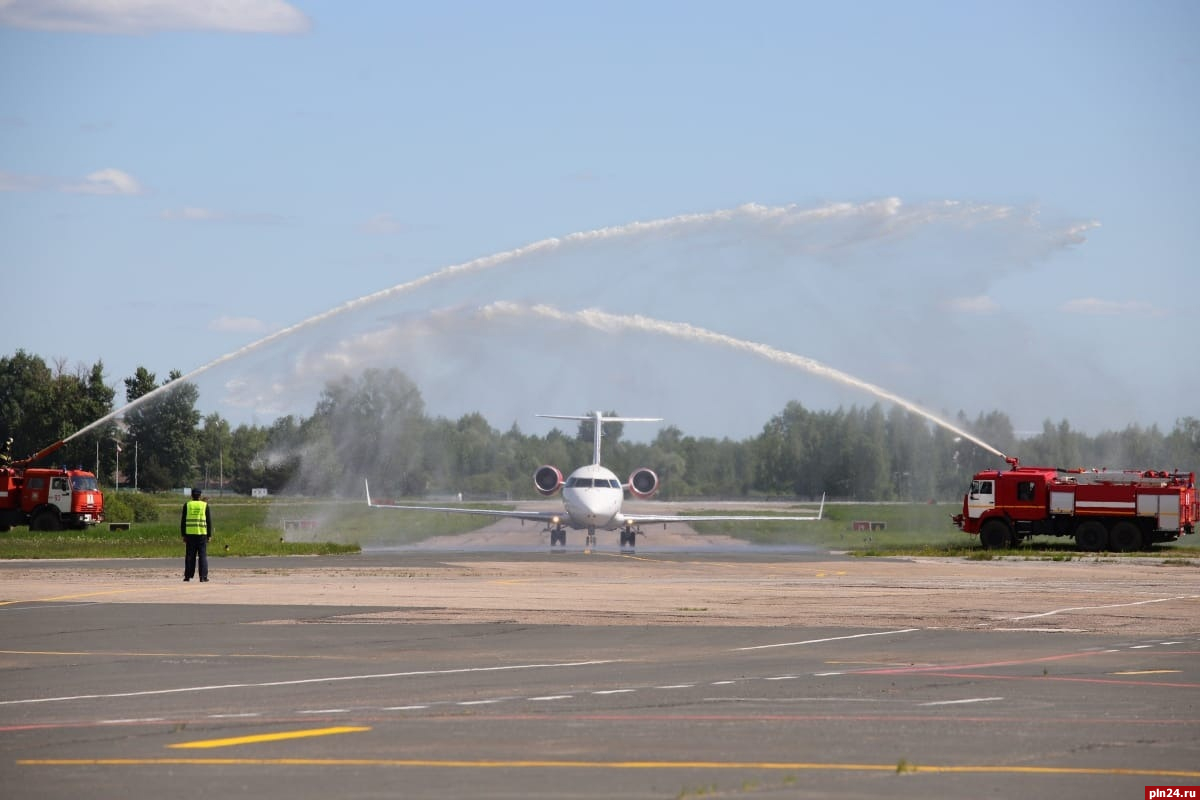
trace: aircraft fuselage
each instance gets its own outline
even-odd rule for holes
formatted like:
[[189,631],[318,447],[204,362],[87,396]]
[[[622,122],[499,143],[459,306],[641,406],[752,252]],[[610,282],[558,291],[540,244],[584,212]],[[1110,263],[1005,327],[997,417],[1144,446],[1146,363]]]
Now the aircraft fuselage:
[[562,499],[570,527],[578,529],[596,529],[613,530],[621,527],[625,523],[621,512],[624,490],[620,481],[612,471],[598,464],[593,464],[578,468],[563,482]]

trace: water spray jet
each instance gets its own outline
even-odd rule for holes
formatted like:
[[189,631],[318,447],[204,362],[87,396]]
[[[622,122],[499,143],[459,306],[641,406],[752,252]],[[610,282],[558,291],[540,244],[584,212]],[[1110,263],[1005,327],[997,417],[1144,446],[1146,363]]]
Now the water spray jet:
[[[795,205],[767,206],[752,203],[729,209],[679,215],[551,237],[517,248],[449,266],[412,280],[352,300],[273,333],[207,363],[105,415],[64,439],[64,443],[84,434],[186,382],[190,382],[210,370],[331,319],[437,282],[484,271],[570,246],[643,235],[656,235],[723,225],[741,220],[759,224],[774,232],[805,231],[804,226],[842,222],[865,226],[865,230],[853,238],[857,240],[906,235],[918,227],[945,221],[963,227],[1010,218],[1015,213],[1012,207],[954,202],[931,203],[907,207],[897,197],[862,203],[831,203],[806,209]],[[908,408],[998,454],[995,450],[944,421],[883,390],[802,357],[766,348],[758,354],[778,360],[775,355],[798,360],[792,364],[844,381]],[[1064,232],[1047,231],[1040,238],[1057,246],[1079,243],[1095,222],[1073,226]],[[751,350],[755,345],[731,339],[723,344]],[[806,248],[823,249],[820,240]],[[721,339],[721,334],[703,333]],[[677,329],[670,335],[682,335]]]
[[570,312],[545,305],[524,306],[506,302],[498,302],[481,308],[478,313],[485,319],[507,316],[537,316],[561,322],[580,324],[606,332],[634,330],[660,334],[683,340],[711,344],[749,353],[772,362],[802,369],[810,373],[868,393],[910,411],[1001,458],[1009,459],[1004,453],[975,436],[899,395],[812,359],[759,343],[740,339],[688,324],[661,320],[638,315],[618,315],[594,309]]

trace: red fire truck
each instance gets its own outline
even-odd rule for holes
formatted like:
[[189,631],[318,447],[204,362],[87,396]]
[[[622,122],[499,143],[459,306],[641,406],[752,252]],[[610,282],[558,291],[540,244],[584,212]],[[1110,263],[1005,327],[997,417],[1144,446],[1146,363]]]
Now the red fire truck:
[[64,445],[65,441],[60,441],[31,456],[0,466],[0,532],[8,532],[13,526],[29,525],[32,530],[55,531],[65,528],[84,528],[104,521],[103,497],[94,474],[80,469],[68,469],[64,467],[30,467],[29,465],[53,453]]
[[1200,512],[1195,485],[1195,473],[1142,470],[1065,469],[1042,467],[1021,467],[1016,458],[1007,458],[1012,469],[977,472],[964,499],[962,513],[951,518],[962,531],[979,535],[983,548],[1007,548],[1035,535],[1072,536],[1081,551],[1133,551],[1158,542],[1169,542],[1194,532]]

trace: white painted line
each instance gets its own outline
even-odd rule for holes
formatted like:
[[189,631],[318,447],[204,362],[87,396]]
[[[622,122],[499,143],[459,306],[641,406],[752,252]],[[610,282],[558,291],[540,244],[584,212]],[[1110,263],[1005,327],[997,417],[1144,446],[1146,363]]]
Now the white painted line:
[[836,676],[843,675],[846,673],[838,671],[839,672],[828,672],[816,673],[813,675],[817,677],[832,676]]
[[480,667],[339,676],[256,683],[244,683],[196,686],[144,691],[8,700],[0,700],[0,706],[26,704],[74,701],[89,699],[109,699],[249,688],[264,688],[322,683],[439,675],[446,675],[587,666],[617,663],[617,659],[572,662],[546,663],[485,667]]
[[590,694],[597,695],[609,695],[625,693],[632,693],[638,691],[635,689],[625,688],[627,689],[601,690],[594,691]]
[[98,724],[113,725],[137,723],[160,722],[165,721],[165,718],[157,717],[155,718],[137,718],[121,719],[103,720]]
[[503,698],[498,698],[496,699],[491,699],[468,701],[459,701],[456,705],[463,706],[468,706],[492,704],[498,703],[503,701]]
[[776,681],[793,680],[798,678],[798,676],[791,675],[782,676],[767,677],[763,680],[772,681]]
[[335,709],[300,710],[295,713],[308,715],[323,714],[334,714],[349,713],[351,709],[345,709],[337,708]]
[[667,685],[654,687],[654,688],[666,690],[671,689],[681,689],[694,688],[696,684],[678,684],[676,685]]
[[211,714],[207,716],[212,719],[224,719],[247,718],[259,717],[262,713],[254,712],[247,713],[219,714]]
[[898,630],[867,633],[843,636],[782,643],[736,648],[735,651],[748,651],[782,647],[795,646],[847,640],[868,637],[898,634],[918,631],[919,629],[912,628]]
[[1003,628],[993,628],[998,632],[1033,632],[1056,633],[1084,633],[1089,631],[1086,629],[1063,628],[1026,627],[1007,627]]
[[1135,645],[1137,646],[1132,646],[1128,649],[1147,649],[1153,646],[1151,645]]
[[1063,608],[1036,614],[1007,618],[1011,620],[1018,620],[1031,619],[1050,616],[1062,613],[1074,611],[1100,610],[1104,609],[1128,607],[1181,600],[1200,599],[1200,595],[1184,595],[1125,603],[1112,604],[1096,606],[1076,607]]
[[1163,642],[1159,643],[1162,645],[1170,645],[1183,644],[1183,642],[1181,641],[1165,641],[1167,642]]
[[985,697],[983,698],[972,698],[956,700],[927,702],[918,704],[920,706],[938,706],[960,704],[968,704],[984,702],[1000,701],[1004,699],[1003,697]]
[[388,711],[418,710],[430,708],[428,705],[408,705],[406,706],[386,707],[381,710]]
[[573,695],[566,694],[564,695],[556,695],[533,697],[527,698],[531,701],[551,701],[565,699],[571,699]]
[[709,684],[715,686],[720,685],[731,685],[736,683],[738,681],[730,680],[725,680],[721,681],[716,681]]

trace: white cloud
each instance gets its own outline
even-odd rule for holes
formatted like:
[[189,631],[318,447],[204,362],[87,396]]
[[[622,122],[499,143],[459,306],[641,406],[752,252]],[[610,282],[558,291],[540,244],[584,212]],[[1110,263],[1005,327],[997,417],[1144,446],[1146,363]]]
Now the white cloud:
[[215,209],[188,206],[177,209],[168,209],[161,212],[160,217],[167,220],[186,222],[205,223],[225,223],[259,225],[277,225],[286,223],[288,220],[280,215],[262,212],[247,213],[226,211]]
[[107,168],[89,174],[82,182],[68,185],[64,187],[65,191],[73,193],[104,195],[136,195],[142,193],[142,188],[135,178],[124,171],[113,168]]
[[990,313],[998,310],[998,306],[992,298],[986,295],[953,298],[944,305],[950,311],[965,313]]
[[210,321],[208,328],[214,332],[237,333],[260,333],[266,331],[268,327],[264,321],[251,317],[233,317],[223,316]]
[[1062,307],[1062,311],[1066,313],[1105,316],[1133,315],[1140,316],[1163,316],[1166,312],[1153,306],[1149,303],[1134,301],[1110,301],[1097,298],[1080,298],[1066,302]]
[[170,209],[162,212],[161,217],[165,219],[174,220],[197,221],[209,221],[222,219],[225,216],[219,212],[204,208],[196,207],[185,207],[180,209]]
[[217,2],[205,2],[201,0],[0,0],[0,26],[60,32],[77,32],[107,34],[134,34],[168,30],[202,30],[241,33],[292,34],[308,32],[311,20],[285,0],[221,0]]
[[388,213],[379,213],[360,225],[359,230],[364,233],[382,235],[391,235],[401,233],[407,230],[408,226]]
[[81,180],[65,181],[61,178],[41,175],[25,175],[0,171],[0,191],[24,192],[46,190],[78,194],[107,195],[137,195],[142,193],[143,189],[138,180],[128,173],[114,168],[107,168],[91,173]]
[[0,191],[16,192],[33,191],[44,188],[47,184],[47,180],[39,176],[23,175],[0,171]]

